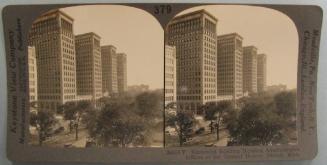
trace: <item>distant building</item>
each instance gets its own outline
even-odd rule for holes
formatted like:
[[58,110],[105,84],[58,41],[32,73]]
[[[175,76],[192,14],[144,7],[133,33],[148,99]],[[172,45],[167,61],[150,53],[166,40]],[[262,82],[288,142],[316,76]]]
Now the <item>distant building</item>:
[[38,80],[37,85],[38,107],[51,110],[57,110],[57,107],[68,101],[74,100],[76,95],[76,69],[75,44],[73,30],[73,18],[72,18],[60,10],[52,10],[37,18],[31,27],[28,38],[29,45],[35,47],[37,66],[37,78]]
[[93,96],[91,95],[77,95],[74,101],[93,101]]
[[76,58],[76,67],[77,89],[77,95],[92,95],[93,99],[96,100],[102,97],[102,74],[101,59],[100,40],[100,36],[92,32],[88,33],[82,34],[75,36]]
[[189,110],[197,110],[202,105],[208,102],[216,101],[217,90],[217,78],[216,74],[217,70],[217,36],[216,27],[218,20],[208,12],[204,10],[199,10],[193,12],[175,17],[168,25],[166,31],[166,44],[171,45],[176,47],[176,52],[177,88],[177,104],[180,109]]
[[173,46],[165,45],[165,105],[172,102],[176,102],[176,48]]
[[265,54],[258,54],[257,61],[257,83],[258,93],[264,92],[266,89],[266,76],[267,68],[266,70],[267,65],[266,62],[267,58]]
[[235,33],[228,34],[217,36],[217,100],[224,100],[233,99],[234,101],[242,97],[243,97],[243,49],[242,44],[243,38],[239,34]]
[[147,85],[142,84],[140,85],[136,85],[128,86],[128,90],[127,90],[129,95],[134,96],[139,94],[145,92],[149,91],[149,86]]
[[288,90],[287,89],[287,86],[282,84],[278,84],[280,85],[275,85],[267,86],[266,89],[267,92],[274,94],[284,91]]
[[243,92],[246,93],[250,94],[253,93],[257,93],[257,48],[254,46],[246,46],[248,47],[243,47]]
[[102,92],[103,92],[105,96],[110,96],[117,95],[118,93],[118,86],[117,67],[117,60],[116,47],[115,47],[111,45],[107,45],[105,46],[101,46],[102,66],[102,76],[103,80],[102,81],[103,87]]
[[144,92],[149,90],[149,85],[146,85],[142,84],[140,85],[136,85],[128,86],[128,91],[140,91]]
[[38,97],[37,90],[37,64],[36,66],[37,61],[36,60],[36,56],[35,47],[28,46],[28,69],[29,87],[29,96],[30,102],[36,102],[37,100],[37,95]]
[[121,94],[125,93],[127,90],[127,58],[125,53],[117,53],[117,81],[118,93]]

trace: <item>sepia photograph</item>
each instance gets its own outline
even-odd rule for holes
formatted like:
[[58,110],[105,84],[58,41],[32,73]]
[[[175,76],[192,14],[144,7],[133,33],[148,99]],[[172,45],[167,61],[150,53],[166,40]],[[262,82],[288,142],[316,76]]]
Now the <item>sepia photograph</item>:
[[208,5],[191,8],[178,13],[167,25],[165,31],[165,147],[178,147],[201,146],[209,147],[226,146],[261,146],[284,145],[296,145],[298,141],[296,126],[298,45],[299,41],[296,26],[288,16],[276,10],[263,7],[240,5]]
[[269,4],[181,3],[73,3],[61,4],[21,4],[5,6],[2,11],[6,73],[4,80],[7,84],[4,94],[7,100],[4,100],[6,122],[6,154],[9,161],[32,163],[43,162],[58,163],[208,163],[240,161],[312,160],[317,156],[320,136],[317,125],[319,108],[319,93],[318,64],[323,12],[321,7],[312,5],[284,4]]
[[34,146],[61,147],[67,148],[76,147],[80,148],[95,147],[162,147],[163,143],[164,79],[164,38],[164,32],[158,21],[146,11],[132,7],[116,5],[84,5],[51,10],[39,16],[33,23],[29,31],[28,38],[29,94],[30,99],[29,126],[29,144]]
[[130,147],[229,146],[297,145],[296,116],[296,103],[298,39],[296,27],[290,18],[278,11],[261,7],[233,5],[215,5],[194,7],[177,14],[163,30],[157,20],[145,11],[136,8],[116,5],[88,5],[55,9],[48,11],[35,20],[29,32],[28,41],[30,110],[29,143],[33,145],[55,147]]

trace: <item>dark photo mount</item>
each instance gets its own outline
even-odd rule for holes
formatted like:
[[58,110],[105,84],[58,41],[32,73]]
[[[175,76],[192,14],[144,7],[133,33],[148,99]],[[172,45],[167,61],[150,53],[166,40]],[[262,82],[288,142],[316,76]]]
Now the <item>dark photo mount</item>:
[[[293,5],[197,4],[134,4],[99,4],[17,5],[4,7],[3,14],[5,43],[7,62],[8,92],[8,108],[7,155],[10,160],[21,162],[98,162],[102,163],[119,162],[200,162],[233,161],[278,160],[294,160],[313,159],[317,152],[316,102],[318,56],[322,18],[322,10],[319,6]],[[108,146],[104,143],[99,146],[89,143],[92,147],[69,147],[72,145],[64,142],[59,147],[47,146],[43,139],[51,139],[50,135],[39,136],[41,146],[30,144],[30,125],[36,127],[42,125],[52,125],[56,117],[48,117],[46,122],[39,120],[40,116],[49,116],[50,113],[38,113],[31,119],[30,87],[28,58],[30,42],[29,33],[34,22],[43,14],[52,10],[62,8],[88,5],[111,6],[126,6],[141,10],[153,16],[154,20],[159,22],[162,28],[162,57],[164,72],[160,72],[164,86],[160,89],[165,89],[165,94],[159,94],[148,92],[134,102],[129,103],[134,107],[125,107],[121,104],[112,103],[110,99],[105,103],[113,105],[108,112],[114,107],[119,107],[125,110],[116,114],[117,118],[121,117],[126,121],[136,120],[134,122],[123,122],[119,125],[130,124],[130,130],[140,130],[144,129],[136,117],[125,115],[129,109],[137,110],[140,103],[153,103],[158,101],[159,109],[163,125],[159,127],[162,131],[162,145],[157,147],[137,145],[139,141],[134,139],[136,143],[119,143],[115,148],[111,142]],[[205,6],[223,6],[221,5],[252,7],[269,9],[283,14],[295,24],[298,40],[296,68],[295,94],[287,91],[276,97],[267,98],[275,102],[266,103],[275,105],[268,114],[262,114],[255,108],[251,108],[252,102],[257,102],[260,96],[255,99],[249,88],[246,96],[251,96],[239,106],[234,96],[231,103],[225,99],[221,101],[216,101],[219,94],[217,82],[220,75],[226,75],[218,70],[213,72],[219,64],[219,52],[218,48],[229,50],[224,45],[223,33],[215,30],[215,14],[211,11],[196,10],[187,12],[193,8]],[[287,104],[285,100],[296,102],[293,122],[296,122],[296,142],[288,141],[284,143],[269,139],[265,141],[259,138],[256,133],[246,140],[236,137],[245,135],[241,132],[230,132],[231,130],[246,129],[222,122],[234,115],[226,113],[238,108],[234,124],[243,126],[252,121],[253,114],[260,116],[273,116],[277,114],[288,115],[280,112],[278,106]],[[74,111],[80,109],[93,109],[89,107],[99,107],[104,106],[92,101],[92,106],[84,102],[76,104],[72,103],[65,109],[74,109],[71,117],[72,125],[76,130],[73,137],[83,138],[84,132],[77,132],[81,126],[76,123],[84,113]],[[175,74],[176,78],[169,79],[176,83],[176,88],[169,88],[167,67],[171,59],[165,57],[169,51],[177,58]],[[197,25],[185,17],[198,18],[187,14],[199,12],[203,23],[202,31],[198,31],[201,35],[189,35]],[[182,49],[187,44],[194,49],[201,49],[195,44],[191,46],[193,38],[202,37],[201,43],[204,53],[192,53],[190,49]],[[260,46],[261,42],[257,47],[261,54],[267,54],[266,62],[268,71],[267,76],[270,80],[275,78],[269,78],[269,60],[273,59],[264,48]],[[171,96],[166,94],[166,89],[176,90],[175,99],[176,104],[165,104]],[[273,127],[282,127],[264,117],[255,122],[269,123]],[[229,37],[242,38],[244,44],[249,37],[242,36],[238,30]],[[118,132],[107,134],[116,136],[109,141],[117,141],[121,130],[111,129]],[[203,84],[189,81],[192,76],[208,82]],[[243,47],[238,41],[234,47],[242,48],[243,59],[248,49]],[[208,88],[199,88],[200,91],[205,90],[206,94],[201,96],[196,94],[197,85]],[[182,61],[186,55],[192,55],[199,60],[188,60]],[[197,71],[198,66],[203,66],[212,72]],[[189,105],[183,103],[188,100],[202,100]],[[195,24],[195,26],[187,27],[187,31],[183,32],[184,24]],[[64,50],[71,54],[77,53],[76,47],[71,50]],[[36,62],[41,59],[39,49],[36,53]],[[179,24],[179,18],[190,22]],[[242,79],[249,78],[242,70]],[[137,137],[145,135],[135,131]],[[255,82],[260,84],[258,73]],[[263,103],[261,109],[265,110],[267,105]],[[77,45],[75,36],[75,43],[71,43],[70,47]],[[267,86],[276,84],[268,81]],[[272,90],[283,87],[274,86]],[[224,144],[218,142],[225,138]],[[255,90],[262,90],[256,85]],[[100,108],[99,113],[106,112]],[[243,61],[237,64],[246,65]],[[196,62],[204,62],[197,66]],[[257,64],[256,67],[266,68]],[[99,142],[103,139],[100,135]],[[233,56],[238,57],[237,52]],[[130,60],[127,53],[127,61]],[[219,28],[219,17],[217,17]],[[39,47],[46,46],[50,44],[46,44]],[[61,128],[55,130],[60,132]],[[132,156],[134,160],[128,159]],[[183,84],[187,79],[188,83]],[[190,39],[190,43],[185,42]],[[192,96],[187,93],[192,92]]]

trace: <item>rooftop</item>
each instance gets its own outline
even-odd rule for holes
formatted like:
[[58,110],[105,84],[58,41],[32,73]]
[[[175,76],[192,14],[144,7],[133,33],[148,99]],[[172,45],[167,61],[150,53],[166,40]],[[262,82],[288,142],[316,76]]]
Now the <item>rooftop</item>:
[[248,45],[250,46],[244,46],[243,49],[253,49],[257,50],[257,47],[252,45]]
[[65,16],[66,17],[72,21],[75,20],[73,18],[66,13],[59,9],[52,9],[54,10],[49,10],[49,11],[43,14],[39,17],[37,18],[40,18],[52,15],[56,15],[56,14]]
[[243,39],[243,37],[237,33],[235,31],[234,33],[230,33],[216,36],[219,38],[227,37],[232,36],[236,36],[242,39]]
[[93,32],[90,32],[86,33],[75,35],[75,37],[88,36],[86,35],[95,36],[98,38],[101,38],[99,35]]
[[118,49],[113,45],[103,45],[102,44],[101,49],[108,49],[113,48],[114,50]]
[[218,19],[210,13],[207,11],[203,9],[202,9],[200,10],[199,10],[188,13],[178,16],[174,17],[173,20],[181,19],[183,18],[197,14],[205,14],[207,15],[216,21],[218,21]]

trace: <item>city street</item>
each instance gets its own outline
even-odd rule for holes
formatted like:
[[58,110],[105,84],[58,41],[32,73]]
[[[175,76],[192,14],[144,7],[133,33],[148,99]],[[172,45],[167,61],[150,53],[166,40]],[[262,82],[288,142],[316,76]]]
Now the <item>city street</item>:
[[[227,130],[224,128],[220,128],[219,137],[219,141],[217,141],[217,138],[216,129],[211,133],[210,134],[210,129],[209,124],[210,126],[210,121],[208,121],[204,120],[203,116],[199,115],[195,116],[196,121],[195,130],[200,129],[198,128],[203,128],[206,130],[202,133],[193,135],[188,139],[189,140],[182,145],[187,146],[227,146],[228,138],[229,135]],[[168,134],[166,134],[166,146],[170,147],[173,146],[179,146],[179,140],[177,132],[175,133],[174,134],[172,131]]]
[[83,128],[79,130],[78,138],[79,137],[77,141],[75,139],[75,133],[74,131],[71,133],[65,131],[55,136],[51,137],[44,142],[44,145],[48,145],[54,147],[83,147],[81,148],[85,147],[86,142],[87,138],[87,130],[84,128]]

